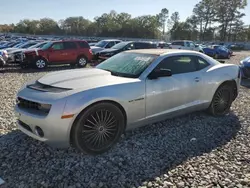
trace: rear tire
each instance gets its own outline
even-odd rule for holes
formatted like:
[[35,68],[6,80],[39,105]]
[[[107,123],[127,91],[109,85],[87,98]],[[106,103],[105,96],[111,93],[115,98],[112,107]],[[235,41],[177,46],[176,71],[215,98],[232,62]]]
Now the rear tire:
[[105,152],[112,148],[118,141],[123,132],[125,128],[125,121],[124,116],[122,112],[116,105],[106,102],[102,102],[94,105],[81,113],[77,119],[72,129],[71,134],[71,140],[74,146],[79,150],[84,153],[91,155],[97,155]]
[[80,67],[86,67],[88,63],[88,59],[84,56],[79,56],[81,57],[78,57],[77,61],[77,65]]
[[208,109],[209,113],[214,116],[222,116],[226,115],[229,111],[232,103],[233,101],[233,89],[231,85],[229,84],[225,84],[221,86],[216,90],[216,91],[214,95],[211,103]]

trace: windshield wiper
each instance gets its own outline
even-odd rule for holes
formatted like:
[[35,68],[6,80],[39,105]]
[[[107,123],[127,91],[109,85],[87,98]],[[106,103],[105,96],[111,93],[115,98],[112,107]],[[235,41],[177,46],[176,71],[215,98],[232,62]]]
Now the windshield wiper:
[[108,71],[112,74],[110,75],[121,77],[133,78],[137,78],[137,76],[135,75],[130,74],[122,73],[117,72],[106,69],[102,69]]

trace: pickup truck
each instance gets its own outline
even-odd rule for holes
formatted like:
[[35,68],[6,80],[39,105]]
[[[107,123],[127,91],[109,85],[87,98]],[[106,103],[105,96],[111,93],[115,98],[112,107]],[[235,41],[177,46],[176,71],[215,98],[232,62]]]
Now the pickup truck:
[[176,41],[173,41],[170,46],[171,49],[183,49],[187,50],[198,51],[204,53],[202,48],[198,45],[194,45],[196,44],[192,41],[184,40],[180,40]]

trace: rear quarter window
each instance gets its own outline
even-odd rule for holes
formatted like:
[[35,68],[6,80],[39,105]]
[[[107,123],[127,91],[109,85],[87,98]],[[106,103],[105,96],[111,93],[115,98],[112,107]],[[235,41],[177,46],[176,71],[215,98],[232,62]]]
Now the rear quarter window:
[[80,47],[81,48],[88,48],[89,50],[90,47],[88,43],[83,41],[79,41],[81,42],[78,42],[78,44]]

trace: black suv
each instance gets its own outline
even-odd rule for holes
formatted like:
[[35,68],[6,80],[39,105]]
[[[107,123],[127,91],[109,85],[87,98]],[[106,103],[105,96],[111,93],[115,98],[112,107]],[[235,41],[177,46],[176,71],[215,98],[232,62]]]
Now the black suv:
[[97,54],[98,59],[104,60],[123,51],[137,49],[145,49],[156,48],[158,47],[151,42],[141,42],[129,41],[127,42],[121,42],[115,45],[109,49],[106,49],[102,51]]

